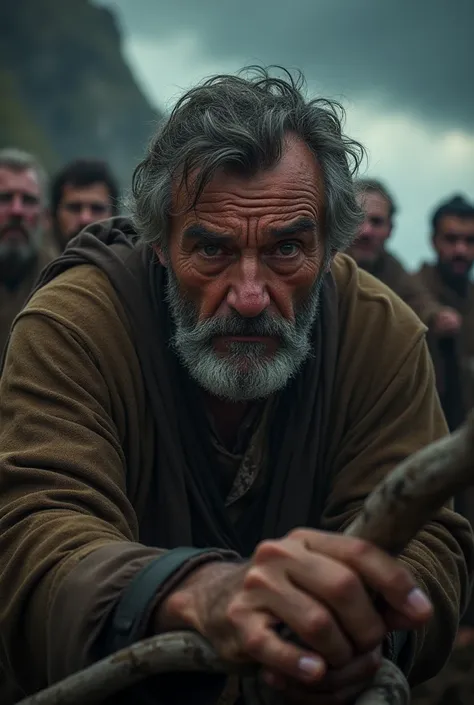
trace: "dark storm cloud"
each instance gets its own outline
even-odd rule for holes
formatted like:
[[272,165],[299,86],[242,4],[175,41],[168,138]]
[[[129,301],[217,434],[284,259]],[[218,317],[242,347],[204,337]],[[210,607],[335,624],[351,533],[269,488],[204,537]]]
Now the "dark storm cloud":
[[214,60],[234,59],[242,63],[257,61],[301,68],[309,80],[316,82],[334,95],[338,93],[349,97],[377,95],[389,107],[413,112],[427,120],[474,131],[474,0],[114,0],[101,0],[102,4],[115,5],[124,28],[135,36],[159,41],[183,30],[195,31],[201,43],[203,57]]

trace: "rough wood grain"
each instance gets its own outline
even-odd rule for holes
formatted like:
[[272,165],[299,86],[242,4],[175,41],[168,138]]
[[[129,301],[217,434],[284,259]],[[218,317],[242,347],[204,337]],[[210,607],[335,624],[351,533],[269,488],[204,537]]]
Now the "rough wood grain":
[[371,685],[356,701],[354,705],[409,705],[410,701],[410,688],[405,677],[398,667],[391,661],[384,659]]
[[[398,554],[450,497],[474,482],[474,415],[472,414],[461,429],[421,450],[400,464],[368,498],[361,513],[347,530],[347,534],[368,540],[394,555]],[[18,705],[78,705],[96,703],[151,675],[174,671],[236,672],[242,670],[219,660],[208,643],[196,634],[185,632],[175,632],[144,640],[107,658],[35,695],[22,700]],[[409,705],[409,690],[405,677],[393,663],[385,660],[370,688],[356,700],[355,705]],[[255,685],[248,690],[250,694],[248,705],[261,705],[263,701],[252,677],[246,681]]]
[[169,633],[151,637],[115,653],[110,656],[34,695],[22,700],[18,705],[80,705],[100,703],[103,699],[128,687],[149,676],[172,672],[202,672],[215,673],[249,672],[249,668],[237,667],[219,660],[208,642],[195,633],[185,631]]
[[394,555],[400,553],[415,535],[450,498],[464,488],[474,483],[474,416],[472,412],[464,425],[454,433],[433,443],[409,457],[394,469],[367,499],[361,512],[345,533],[366,539]]

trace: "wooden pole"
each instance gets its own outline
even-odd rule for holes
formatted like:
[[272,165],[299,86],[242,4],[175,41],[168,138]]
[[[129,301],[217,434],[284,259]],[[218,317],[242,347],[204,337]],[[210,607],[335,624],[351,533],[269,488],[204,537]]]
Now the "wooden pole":
[[[394,555],[398,555],[415,535],[454,494],[474,483],[474,416],[472,412],[464,425],[454,433],[424,448],[405,460],[389,474],[367,499],[361,512],[344,533],[367,540]],[[242,667],[222,662],[203,638],[192,632],[173,632],[152,637],[137,643],[110,656],[30,697],[23,699],[18,705],[93,705],[147,677],[167,672],[187,672],[245,673]],[[385,660],[368,690],[357,699],[355,705],[407,705],[409,701],[409,688],[404,676],[395,664]],[[245,669],[253,682],[255,676],[255,666]],[[247,705],[258,705],[254,702]]]

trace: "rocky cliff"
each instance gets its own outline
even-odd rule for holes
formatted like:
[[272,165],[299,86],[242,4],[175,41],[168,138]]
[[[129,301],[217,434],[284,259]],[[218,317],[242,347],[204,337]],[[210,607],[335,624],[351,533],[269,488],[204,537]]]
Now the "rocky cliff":
[[49,169],[53,169],[65,161],[80,156],[95,156],[108,160],[124,186],[128,186],[132,169],[140,158],[154,127],[161,116],[149,103],[140,90],[122,54],[120,32],[114,15],[107,9],[95,6],[87,0],[14,0],[0,4],[0,147],[15,145],[37,153]]

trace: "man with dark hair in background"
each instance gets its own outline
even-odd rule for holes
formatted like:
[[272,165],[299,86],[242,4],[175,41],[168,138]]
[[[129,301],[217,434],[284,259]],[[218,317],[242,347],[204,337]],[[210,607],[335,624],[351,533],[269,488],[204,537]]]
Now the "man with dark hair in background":
[[[424,263],[417,276],[420,283],[440,305],[448,306],[455,310],[459,317],[459,327],[451,335],[437,336],[431,332],[428,339],[435,366],[438,391],[449,427],[454,431],[464,420],[467,414],[474,407],[474,285],[470,279],[474,258],[474,205],[458,194],[438,206],[431,217],[431,240],[437,257],[433,264]],[[455,702],[461,705],[470,705],[474,699],[474,599],[462,618],[454,651],[448,664],[439,676],[416,691],[413,700],[414,705],[450,705]],[[455,498],[456,508],[474,525],[474,491],[470,488]]]
[[0,149],[0,356],[6,342],[12,322],[21,309],[40,271],[52,257],[52,253],[46,251],[43,246],[43,238],[47,216],[46,211],[46,174],[34,156],[15,148]]
[[457,312],[459,324],[451,334],[431,341],[437,374],[438,388],[445,413],[452,431],[458,427],[474,404],[474,286],[469,279],[474,261],[474,206],[461,196],[456,196],[438,206],[431,218],[432,242],[437,258],[434,264],[424,263],[417,276],[418,281],[424,286],[439,305],[448,306]]
[[389,287],[404,301],[409,305],[426,325],[438,332],[449,331],[457,326],[458,317],[455,312],[441,305],[432,297],[424,286],[405,270],[400,261],[386,249],[386,244],[392,233],[394,216],[396,212],[396,206],[393,198],[386,187],[380,181],[373,179],[361,179],[355,182],[357,200],[363,212],[364,217],[355,240],[348,252],[355,260],[359,266],[373,275]]
[[118,211],[119,190],[118,185],[109,167],[104,161],[93,159],[79,159],[68,164],[61,169],[52,180],[50,204],[53,230],[52,234],[55,242],[61,251],[65,248],[68,242],[84,228],[93,223],[117,215]]

